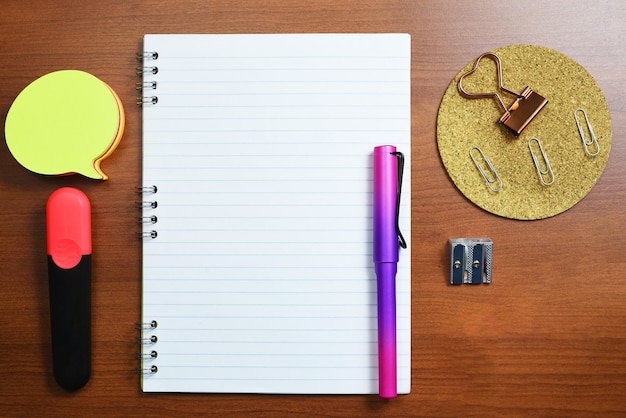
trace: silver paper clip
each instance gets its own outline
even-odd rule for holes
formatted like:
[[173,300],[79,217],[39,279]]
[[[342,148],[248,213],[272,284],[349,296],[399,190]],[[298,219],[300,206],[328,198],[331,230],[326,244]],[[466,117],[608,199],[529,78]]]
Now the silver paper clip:
[[[490,190],[497,193],[501,190],[503,184],[501,179],[490,160],[485,156],[482,150],[478,147],[472,147],[469,151],[469,155],[482,176],[486,182]],[[476,151],[480,154],[479,158],[483,161],[479,161],[474,155],[474,151]],[[489,170],[491,175],[487,175],[483,167],[485,165]]]
[[[585,110],[581,108],[579,108],[574,111],[574,116],[579,133],[586,153],[590,156],[594,156],[598,155],[600,151],[600,147],[595,134],[592,127]],[[584,129],[579,120],[578,113],[581,112],[584,116],[588,130],[591,138],[587,140]],[[595,148],[595,152],[590,151],[590,147]]]
[[[548,186],[553,184],[555,180],[554,174],[547,156],[542,146],[541,141],[537,138],[534,137],[529,139],[528,144],[529,149],[541,183],[545,186]],[[541,154],[543,162],[540,162],[533,148],[532,142],[536,142],[538,148]]]

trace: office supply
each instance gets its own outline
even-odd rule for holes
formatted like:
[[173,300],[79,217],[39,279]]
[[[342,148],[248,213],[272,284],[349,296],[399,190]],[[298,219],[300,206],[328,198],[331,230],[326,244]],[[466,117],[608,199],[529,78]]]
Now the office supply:
[[[562,213],[582,201],[600,179],[609,159],[612,137],[611,114],[602,90],[589,72],[570,57],[552,49],[535,45],[509,45],[492,50],[502,61],[503,84],[513,91],[520,91],[528,83],[550,101],[521,133],[518,140],[512,140],[512,134],[500,123],[493,123],[493,112],[499,110],[494,100],[468,100],[459,93],[458,80],[475,66],[475,58],[461,67],[449,84],[442,98],[437,121],[437,142],[439,154],[448,175],[460,193],[482,209],[502,217],[524,220],[544,219]],[[529,155],[527,140],[533,136],[541,139],[556,179],[550,187],[543,187],[536,179],[537,173]],[[571,113],[578,107],[585,108],[602,149],[597,156],[590,158],[580,147],[579,133]],[[481,60],[477,71],[462,81],[462,88],[471,93],[497,89],[489,86],[497,86],[495,62],[488,58]],[[503,183],[503,187],[497,194],[485,188],[485,179],[468,159],[467,151],[478,146],[491,161]],[[489,176],[490,169],[480,158],[478,151],[471,152]],[[580,123],[584,127],[583,115],[579,112]],[[542,155],[537,151],[536,155],[541,162]],[[504,101],[508,93],[500,94]],[[544,176],[545,181],[550,182],[549,176]],[[498,181],[492,186],[497,189]],[[596,150],[590,145],[591,152]]]
[[86,195],[80,190],[68,186],[54,191],[48,199],[46,210],[47,224],[47,251],[50,313],[54,378],[61,387],[70,390],[75,390],[84,386],[90,378],[91,370],[91,258],[92,251],[91,234],[91,214],[90,203]]
[[454,238],[449,240],[450,258],[450,284],[454,285],[461,284],[489,284],[492,280],[492,269],[493,243],[491,239],[487,238]]
[[[600,146],[597,139],[592,126],[588,118],[587,114],[585,110],[581,108],[577,108],[574,112],[574,116],[579,134],[583,144],[585,152],[590,156],[597,156],[600,151]],[[589,133],[589,141],[586,137],[585,130],[579,120],[579,113],[583,113],[586,124],[586,128]],[[589,148],[594,147],[593,151]]]
[[383,398],[392,398],[397,396],[396,326],[396,278],[400,247],[406,248],[406,244],[398,225],[404,160],[403,154],[397,151],[395,146],[386,145],[374,147],[373,200],[373,258],[377,280],[378,332],[379,395]]
[[[468,99],[495,98],[503,113],[499,121],[512,131],[517,137],[549,101],[534,91],[527,85],[521,93],[517,93],[503,86],[502,77],[501,61],[498,55],[489,52],[481,55],[477,58],[472,69],[462,75],[458,81],[458,90],[461,95]],[[497,75],[498,89],[517,97],[508,110],[497,92],[479,93],[470,93],[465,90],[462,85],[463,80],[477,70],[480,60],[485,57],[491,59],[495,62]]]
[[78,173],[90,178],[105,180],[109,177],[102,171],[100,165],[117,147],[124,131],[125,119],[123,107],[119,98],[112,88],[96,77],[88,73],[76,70],[61,70],[44,75],[31,83],[17,96],[7,114],[5,129],[7,145],[12,154],[21,165],[36,173],[48,175],[60,175]]
[[[555,180],[555,177],[549,160],[541,142],[538,138],[533,137],[529,139],[528,144],[529,150],[540,181],[545,187],[553,184]],[[541,153],[541,159],[537,156]]]
[[[142,387],[145,392],[323,393],[378,394],[376,278],[372,266],[372,149],[383,140],[392,142],[406,153],[404,184],[406,196],[410,196],[410,37],[405,34],[318,34],[234,35],[145,35],[141,74],[143,121],[143,185],[140,199],[143,245],[142,319],[140,329]],[[410,252],[398,262],[397,291],[398,393],[410,392]],[[410,237],[410,198],[401,202],[400,228]]]
[[[470,157],[484,179],[489,189],[494,192],[499,192],[502,188],[503,184],[501,179],[490,159],[486,157],[482,150],[478,147],[475,146],[470,149],[469,153]],[[489,176],[485,170],[486,167],[489,171]],[[478,158],[473,154],[478,153]]]

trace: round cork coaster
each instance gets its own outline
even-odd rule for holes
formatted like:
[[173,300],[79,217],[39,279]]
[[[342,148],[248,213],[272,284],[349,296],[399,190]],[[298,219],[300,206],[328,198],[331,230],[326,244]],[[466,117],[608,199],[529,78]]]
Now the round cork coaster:
[[[518,136],[498,120],[504,112],[495,98],[468,99],[460,95],[457,86],[459,78],[473,68],[475,60],[461,70],[447,88],[440,105],[437,122],[437,139],[440,156],[450,177],[460,191],[471,201],[485,210],[503,217],[522,220],[533,220],[547,218],[566,211],[584,198],[597,182],[606,166],[611,148],[612,132],[610,113],[604,95],[594,79],[582,66],[566,55],[548,48],[530,45],[513,45],[491,51],[501,59],[502,86],[519,94],[528,86],[535,92],[547,99],[547,103]],[[498,89],[497,67],[494,60],[482,58],[475,72],[464,77],[462,84],[464,90],[471,94],[497,92],[508,110],[517,97]],[[591,145],[592,139],[584,113],[580,110],[576,112],[588,147],[583,143],[575,117],[576,109],[584,110],[597,141]],[[538,145],[542,146],[545,158]]]

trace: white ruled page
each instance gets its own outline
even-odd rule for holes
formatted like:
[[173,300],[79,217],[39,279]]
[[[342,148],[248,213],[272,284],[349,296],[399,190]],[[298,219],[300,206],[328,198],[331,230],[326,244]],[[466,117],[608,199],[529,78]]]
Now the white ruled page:
[[[144,392],[193,392],[370,394],[378,392],[376,283],[372,258],[372,193],[373,147],[386,144],[396,145],[406,156],[400,224],[405,238],[410,242],[410,60],[410,37],[406,34],[322,34],[234,35],[145,35],[144,51],[158,53],[158,59],[146,59],[143,65],[158,67],[157,74],[145,73],[144,82],[156,81],[156,89],[144,87],[143,97],[157,96],[159,102],[143,104],[143,186],[157,185],[157,194],[144,194],[144,199],[158,202],[157,208],[144,208],[143,217],[157,216],[156,224],[145,224],[144,232],[157,231],[156,239],[143,239],[143,322],[157,321],[158,328],[144,332],[144,338],[156,335],[159,341],[144,347],[144,353],[157,352],[157,358],[142,361],[144,370],[157,365],[158,371],[141,379]],[[398,384],[400,393],[410,392],[410,243],[401,253],[397,280]]]

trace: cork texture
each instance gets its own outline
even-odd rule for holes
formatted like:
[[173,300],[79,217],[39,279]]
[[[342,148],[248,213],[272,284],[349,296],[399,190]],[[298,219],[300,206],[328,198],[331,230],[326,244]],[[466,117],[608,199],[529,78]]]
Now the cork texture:
[[[598,181],[607,164],[611,148],[612,132],[610,113],[604,95],[594,79],[582,66],[566,55],[548,48],[531,45],[514,45],[493,50],[501,59],[502,83],[507,89],[521,93],[527,85],[549,101],[518,137],[499,121],[503,111],[494,98],[468,99],[461,96],[457,88],[459,78],[473,67],[474,60],[461,70],[447,88],[440,105],[437,122],[437,138],[439,153],[445,168],[457,188],[471,201],[488,212],[511,219],[532,220],[547,218],[566,211],[584,198]],[[491,59],[483,58],[475,72],[463,79],[463,88],[469,93],[481,93],[498,92],[507,109],[515,100],[515,96],[498,90],[496,63]],[[503,183],[500,192],[491,191],[468,153],[472,147],[479,147],[493,165]],[[601,150],[595,157],[586,153],[573,113],[578,108],[585,109]],[[554,183],[548,186],[542,184],[527,143],[533,137],[540,140],[554,175]],[[579,120],[589,141],[590,137],[584,116],[579,111]],[[542,157],[534,145],[538,160],[543,163]],[[478,158],[489,175],[485,162]],[[543,178],[550,181],[549,174]]]

